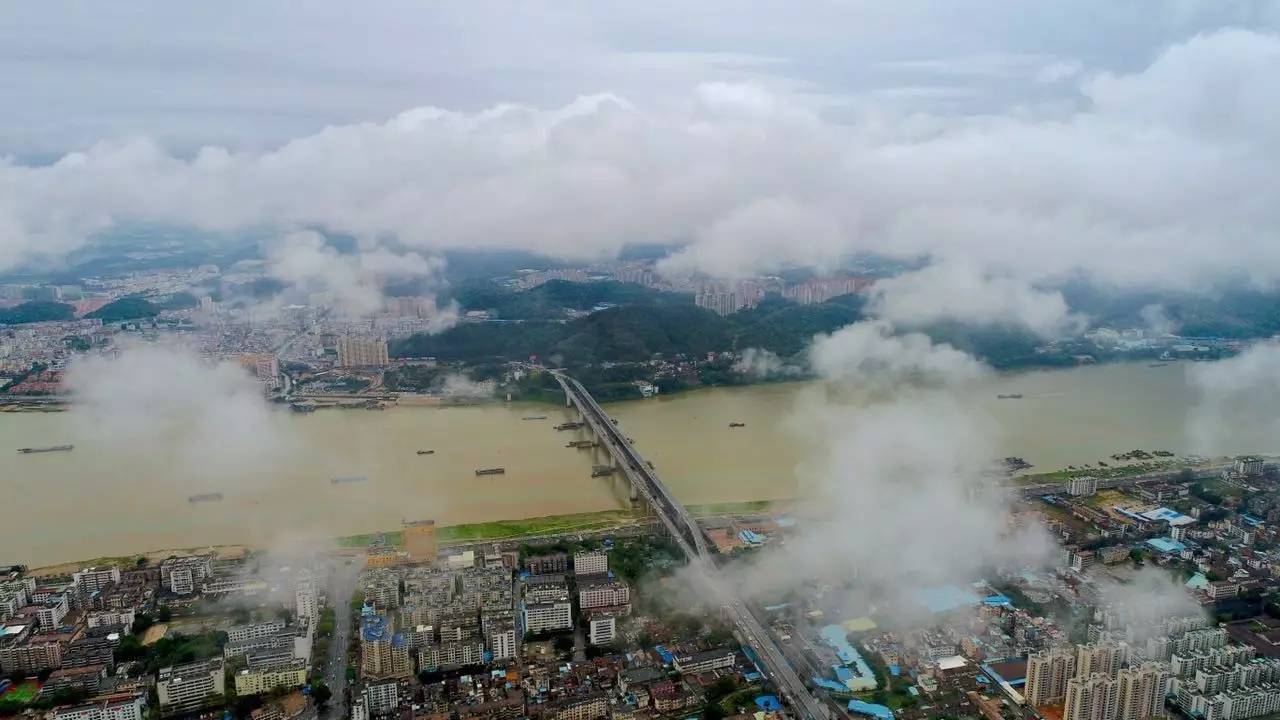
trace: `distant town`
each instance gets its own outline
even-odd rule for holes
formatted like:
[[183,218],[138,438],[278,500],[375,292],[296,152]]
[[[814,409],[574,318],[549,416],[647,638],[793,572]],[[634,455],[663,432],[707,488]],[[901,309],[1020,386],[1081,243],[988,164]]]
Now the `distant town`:
[[[802,364],[788,365],[816,332],[829,332],[862,318],[859,310],[885,268],[869,265],[852,274],[792,279],[765,277],[729,282],[661,277],[650,262],[623,262],[572,268],[514,271],[506,275],[459,282],[449,295],[383,295],[386,278],[365,278],[381,297],[378,308],[356,307],[339,293],[270,295],[282,289],[259,269],[202,265],[184,269],[134,271],[111,277],[84,277],[78,284],[0,283],[0,408],[51,409],[66,399],[63,374],[76,357],[89,353],[114,353],[127,343],[174,342],[208,359],[236,362],[261,383],[265,394],[304,412],[325,407],[381,407],[394,402],[470,402],[500,398],[541,400],[548,386],[528,379],[528,365],[567,364],[603,400],[647,397],[697,387],[802,377]],[[1128,359],[1165,360],[1218,358],[1238,352],[1248,339],[1184,336],[1149,328],[1097,326],[1077,337],[1050,340],[980,336],[967,348],[968,336],[942,335],[998,367],[1059,366]],[[780,357],[775,367],[760,368],[743,359],[757,349]],[[636,324],[651,328],[660,339],[634,341]]]

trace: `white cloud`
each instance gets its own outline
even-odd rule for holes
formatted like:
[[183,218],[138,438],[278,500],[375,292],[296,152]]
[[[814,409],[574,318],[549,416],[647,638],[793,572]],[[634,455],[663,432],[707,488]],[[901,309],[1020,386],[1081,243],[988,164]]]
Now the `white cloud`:
[[732,368],[735,372],[757,379],[764,379],[784,377],[796,377],[803,374],[803,368],[786,362],[774,352],[764,349],[751,347],[742,351],[741,356],[734,364]]
[[870,312],[896,324],[906,326],[920,326],[943,320],[976,322],[986,324],[1007,324],[1025,327],[1044,336],[1070,335],[1082,331],[1086,327],[1085,318],[1071,311],[1060,292],[1040,290],[1015,277],[987,273],[980,269],[961,262],[948,262],[880,281],[874,286]]
[[971,382],[984,376],[988,371],[985,365],[973,357],[946,344],[934,344],[927,336],[920,333],[895,333],[893,325],[883,321],[867,321],[850,325],[830,334],[816,336],[809,351],[810,364],[816,373],[830,382],[857,387],[863,391],[874,392],[905,386],[941,386]]
[[272,475],[273,468],[282,468],[299,450],[299,440],[264,401],[262,388],[244,368],[230,361],[208,363],[193,352],[173,345],[126,345],[117,356],[88,355],[74,362],[67,374],[66,384],[75,401],[70,410],[70,419],[88,433],[107,438],[113,446],[139,448],[160,444],[168,447],[177,461],[173,476],[163,481],[193,492],[249,486]]
[[1211,363],[1198,363],[1187,368],[1188,380],[1198,394],[1198,402],[1186,419],[1186,432],[1192,452],[1207,454],[1227,448],[1235,448],[1238,452],[1269,453],[1280,449],[1280,419],[1274,409],[1280,406],[1280,341],[1270,340],[1253,346],[1237,356]]
[[1041,528],[1010,532],[1004,493],[993,485],[991,474],[999,450],[997,423],[962,399],[957,390],[986,376],[988,369],[973,357],[914,333],[897,335],[883,322],[862,322],[816,339],[810,353],[813,369],[823,382],[804,390],[787,422],[800,444],[813,448],[797,470],[803,498],[798,511],[805,519],[782,547],[768,547],[750,566],[733,571],[742,586],[765,594],[783,591],[816,580],[850,596],[841,606],[853,614],[878,607],[882,614],[903,620],[918,611],[917,593],[945,584],[967,584],[988,576],[995,568],[1042,564],[1050,560],[1052,543]]
[[[422,279],[430,283],[443,284],[439,276],[445,265],[443,258],[426,257],[414,252],[397,253],[382,246],[373,245],[352,253],[341,253],[327,244],[321,234],[311,231],[302,231],[288,234],[268,244],[265,250],[267,274],[288,284],[292,293],[304,300],[316,296],[326,304],[339,307],[354,316],[370,314],[383,306],[383,288],[388,281],[408,279]],[[456,320],[456,309],[447,309],[443,314],[438,314],[439,322],[445,322],[451,312]]]
[[426,256],[444,248],[519,247],[577,261],[611,256],[627,242],[688,241],[667,269],[736,276],[782,265],[827,268],[854,252],[869,251],[974,268],[971,275],[994,283],[971,299],[976,313],[1027,305],[1017,316],[1039,330],[1060,324],[1054,296],[1033,289],[1080,271],[1116,285],[1152,284],[1198,287],[1241,274],[1261,284],[1280,280],[1280,200],[1271,159],[1280,153],[1280,132],[1267,119],[1280,113],[1280,77],[1270,71],[1280,53],[1280,38],[1271,34],[1232,30],[1200,35],[1168,49],[1139,71],[1094,74],[1080,87],[1087,101],[1081,110],[900,117],[890,105],[836,120],[826,99],[754,84],[707,83],[689,97],[643,103],[602,93],[550,110],[507,104],[471,114],[423,106],[383,122],[336,125],[265,152],[207,147],[190,157],[176,156],[149,139],[101,143],[45,167],[0,160],[0,264],[6,268],[30,256],[60,257],[97,230],[137,219],[213,229],[313,227],[352,235],[367,243],[387,236]]

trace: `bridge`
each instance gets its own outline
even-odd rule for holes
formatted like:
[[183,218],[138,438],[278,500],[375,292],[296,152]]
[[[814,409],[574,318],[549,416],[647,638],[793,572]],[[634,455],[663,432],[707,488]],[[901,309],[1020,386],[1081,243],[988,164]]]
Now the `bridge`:
[[826,720],[830,715],[829,708],[812,694],[765,626],[735,592],[719,576],[701,531],[692,516],[671,494],[649,463],[644,460],[614,422],[579,382],[568,375],[553,371],[553,375],[565,392],[567,405],[578,410],[585,424],[602,448],[608,452],[618,470],[624,474],[637,496],[652,510],[713,594],[718,598],[734,624],[740,641],[752,648],[760,662],[762,671],[772,680],[792,712],[805,720]]

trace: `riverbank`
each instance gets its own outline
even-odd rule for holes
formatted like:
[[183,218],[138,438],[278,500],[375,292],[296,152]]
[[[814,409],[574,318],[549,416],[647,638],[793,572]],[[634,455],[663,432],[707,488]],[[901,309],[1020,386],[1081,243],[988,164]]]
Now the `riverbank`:
[[[597,532],[636,525],[651,520],[645,514],[628,510],[603,511],[443,526],[437,528],[437,542],[443,547],[493,541],[510,541],[558,535]],[[157,564],[174,555],[213,553],[217,559],[238,559],[262,549],[238,544],[152,550],[132,555],[102,557],[61,563],[30,569],[30,575],[37,577],[66,576],[84,567],[109,566],[128,568]],[[787,503],[761,500],[692,506],[687,509],[696,517],[703,518],[758,514],[786,509]],[[361,550],[377,544],[397,545],[401,544],[401,533],[398,529],[384,532],[365,533],[335,538],[333,547],[324,547],[319,550]]]
[[[455,525],[437,527],[436,536],[439,545],[448,546],[493,541],[506,541],[566,534],[594,532],[630,526],[649,521],[650,516],[630,510],[603,511]],[[700,518],[723,517],[781,511],[790,505],[785,501],[756,500],[750,501],[693,505],[687,508],[692,515]],[[399,545],[402,541],[400,530],[390,530],[383,532],[365,533],[337,538],[335,542],[339,548],[363,548],[378,544]]]

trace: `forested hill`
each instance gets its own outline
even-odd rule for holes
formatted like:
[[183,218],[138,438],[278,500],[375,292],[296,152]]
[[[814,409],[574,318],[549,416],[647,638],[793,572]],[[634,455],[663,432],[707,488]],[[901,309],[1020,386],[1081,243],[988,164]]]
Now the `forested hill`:
[[597,282],[583,283],[559,280],[552,280],[527,291],[512,290],[487,281],[475,281],[464,284],[452,290],[446,297],[457,301],[463,310],[475,310],[488,311],[498,318],[511,320],[564,319],[568,310],[588,311],[599,305],[646,305],[650,306],[693,305],[693,295],[686,293],[671,293],[650,289],[637,284],[614,282]]
[[29,301],[11,308],[0,308],[0,325],[12,325],[41,322],[70,320],[74,318],[74,309],[71,305],[52,301]]
[[438,335],[416,335],[393,344],[392,354],[401,357],[433,356],[441,360],[473,362],[525,359],[532,355],[574,364],[644,361],[655,355],[693,354],[758,347],[789,356],[803,349],[816,332],[829,332],[861,318],[861,299],[850,295],[821,304],[805,306],[771,298],[755,309],[721,317],[710,311],[682,302],[659,301],[620,305],[568,322],[540,320],[506,323],[466,323]]

